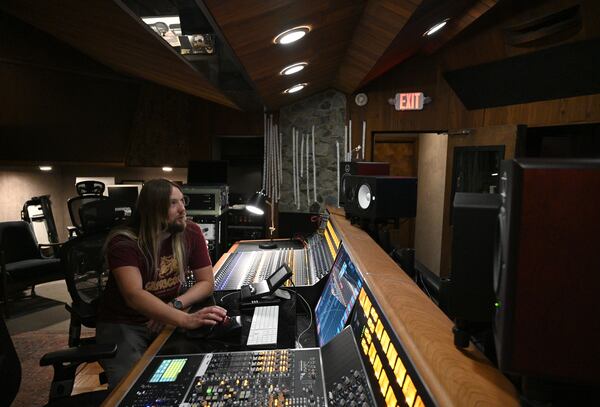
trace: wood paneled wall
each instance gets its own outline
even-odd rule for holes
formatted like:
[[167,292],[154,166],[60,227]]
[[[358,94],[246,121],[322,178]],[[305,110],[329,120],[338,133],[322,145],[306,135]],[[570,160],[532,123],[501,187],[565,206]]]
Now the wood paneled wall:
[[[438,192],[444,196],[444,207],[430,208],[429,219],[438,219],[442,224],[431,225],[417,215],[416,226],[416,246],[421,245],[421,253],[416,253],[417,259],[443,277],[449,274],[451,233],[449,214],[452,165],[452,150],[455,145],[495,144],[486,137],[509,129],[510,137],[499,137],[497,141],[507,145],[506,158],[514,157],[516,138],[516,125],[523,124],[532,127],[567,124],[600,122],[600,94],[468,111],[442,76],[443,72],[498,60],[538,50],[544,47],[593,38],[600,36],[600,2],[592,0],[557,0],[553,1],[522,2],[506,1],[507,6],[500,5],[435,54],[428,56],[419,56],[399,66],[361,90],[368,94],[369,102],[365,107],[359,107],[349,98],[348,107],[349,117],[353,122],[353,134],[354,146],[360,138],[361,120],[367,120],[366,157],[371,159],[371,137],[373,132],[390,131],[407,131],[421,133],[444,130],[473,129],[467,141],[455,136],[450,136],[447,149],[439,152],[437,162],[446,163],[444,184]],[[583,29],[572,37],[551,43],[527,48],[518,48],[507,45],[504,40],[503,27],[528,19],[535,15],[561,9],[575,4],[580,4],[583,21]],[[412,92],[421,91],[434,100],[421,111],[409,112],[397,112],[388,101],[398,92]],[[434,241],[441,244],[439,255],[430,253],[429,246],[418,243],[435,231],[436,235]],[[435,173],[435,169],[419,160],[419,178],[427,177]],[[479,130],[487,127],[493,127],[489,132]],[[423,230],[425,223],[429,230]]]
[[[367,149],[370,145],[369,136],[374,131],[417,131],[456,129],[511,124],[525,124],[532,127],[563,124],[600,122],[600,94],[468,111],[441,75],[446,71],[498,60],[556,45],[600,36],[600,25],[596,23],[600,17],[600,2],[593,0],[559,0],[546,2],[534,8],[525,9],[523,5],[517,6],[508,2],[510,6],[491,11],[460,36],[433,55],[416,57],[391,71],[362,89],[369,96],[369,103],[363,107],[357,107],[349,97],[349,115],[353,122],[367,121]],[[545,11],[563,8],[575,4],[580,4],[583,21],[583,29],[573,37],[541,46],[526,48],[511,47],[504,42],[503,27],[518,22]],[[398,92],[407,92],[422,91],[433,99],[421,112],[397,112],[387,101]],[[360,125],[353,125],[353,140],[360,140]],[[371,157],[368,150],[366,156]]]
[[65,44],[9,15],[0,12],[0,79],[3,97],[0,103],[0,162],[45,162],[116,163],[137,166],[159,166],[166,165],[186,167],[189,159],[211,159],[212,135],[262,135],[262,112],[245,113],[226,108],[190,95],[115,72]]

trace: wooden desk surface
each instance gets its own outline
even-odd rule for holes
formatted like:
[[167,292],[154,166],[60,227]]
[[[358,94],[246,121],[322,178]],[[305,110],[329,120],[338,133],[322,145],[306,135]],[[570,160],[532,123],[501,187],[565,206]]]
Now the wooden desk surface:
[[461,351],[453,345],[452,323],[446,316],[417,286],[389,256],[363,230],[350,224],[340,209],[330,208],[330,218],[340,235],[345,247],[358,267],[388,320],[437,404],[441,406],[519,406],[518,396],[512,383],[498,370],[472,345]]

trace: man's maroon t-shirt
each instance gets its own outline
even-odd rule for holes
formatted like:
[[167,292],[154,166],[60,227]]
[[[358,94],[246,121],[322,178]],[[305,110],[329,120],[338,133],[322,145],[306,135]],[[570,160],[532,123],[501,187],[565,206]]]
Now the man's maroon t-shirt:
[[[142,279],[143,288],[165,302],[170,301],[178,295],[181,285],[179,267],[173,254],[171,237],[162,242],[160,250],[160,265],[156,274],[147,269],[147,263],[136,242],[125,236],[119,235],[112,238],[107,247],[107,260],[111,272],[101,302],[98,320],[104,322],[136,324],[145,324],[149,319],[128,306],[125,301],[111,271],[119,267],[130,266],[139,268]],[[206,242],[202,232],[194,222],[188,222],[183,234],[185,247],[186,259],[185,263],[190,271],[211,265]]]

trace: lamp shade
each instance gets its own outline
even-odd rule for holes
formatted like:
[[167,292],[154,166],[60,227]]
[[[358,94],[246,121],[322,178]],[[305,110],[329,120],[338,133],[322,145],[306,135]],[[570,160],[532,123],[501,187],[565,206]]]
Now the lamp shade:
[[266,206],[267,205],[266,200],[266,194],[262,190],[257,192],[246,202],[246,209],[250,212],[259,215],[264,215]]

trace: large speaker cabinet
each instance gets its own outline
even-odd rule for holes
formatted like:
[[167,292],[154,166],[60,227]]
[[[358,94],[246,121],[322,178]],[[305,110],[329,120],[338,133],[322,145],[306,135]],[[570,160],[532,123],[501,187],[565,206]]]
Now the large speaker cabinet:
[[346,214],[366,220],[374,221],[378,219],[393,218],[408,218],[416,216],[417,183],[417,179],[413,177],[369,176],[354,176],[350,175],[346,177],[348,188],[348,199],[344,206]]
[[347,197],[350,192],[346,177],[350,175],[389,175],[390,171],[390,164],[386,162],[376,162],[354,161],[350,161],[346,162],[340,162],[340,172],[339,170],[340,178],[339,203],[342,207],[347,199]]
[[545,160],[521,159],[502,162],[500,188],[502,203],[499,215],[499,231],[495,254],[494,283],[497,299],[494,333],[499,365],[502,370],[529,376],[544,377],[579,382],[600,383],[600,303],[597,298],[600,285],[600,209],[600,160]]

